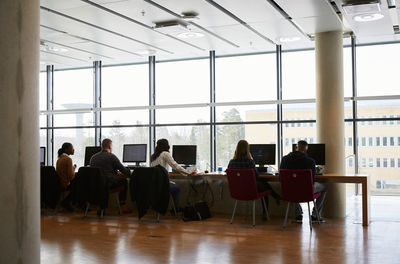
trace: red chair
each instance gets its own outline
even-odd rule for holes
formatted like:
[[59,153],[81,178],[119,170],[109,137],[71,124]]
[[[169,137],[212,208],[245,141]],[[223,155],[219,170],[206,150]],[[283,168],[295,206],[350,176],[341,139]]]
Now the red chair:
[[307,203],[308,207],[310,229],[312,229],[312,224],[310,208],[309,202],[313,201],[314,206],[316,213],[317,211],[318,224],[320,224],[320,218],[319,213],[316,206],[315,199],[319,197],[322,194],[319,192],[314,194],[314,190],[312,172],[310,169],[301,169],[297,170],[287,169],[280,169],[280,180],[282,192],[282,199],[288,202],[283,228],[287,227],[286,226],[290,203]]
[[[123,191],[125,189],[124,186],[121,186],[116,188],[110,189],[109,188],[109,193],[111,194],[115,193],[117,205],[118,205],[118,209],[119,215],[122,215],[122,212],[119,199],[119,192]],[[102,215],[103,213],[103,209],[101,213]]]
[[256,177],[254,169],[227,169],[226,171],[229,188],[231,196],[235,200],[235,204],[231,220],[230,224],[232,224],[236,210],[238,200],[243,201],[253,201],[253,226],[255,226],[255,201],[259,199],[263,199],[263,205],[267,215],[267,217],[269,220],[268,211],[266,207],[266,203],[264,197],[272,193],[270,190],[265,191],[261,193],[258,192],[256,181]]

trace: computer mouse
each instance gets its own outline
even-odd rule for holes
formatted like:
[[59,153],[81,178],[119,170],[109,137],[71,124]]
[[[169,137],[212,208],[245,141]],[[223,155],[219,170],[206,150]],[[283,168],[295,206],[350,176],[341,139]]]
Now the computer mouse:
[[205,170],[204,173],[209,173],[209,171],[207,170]]

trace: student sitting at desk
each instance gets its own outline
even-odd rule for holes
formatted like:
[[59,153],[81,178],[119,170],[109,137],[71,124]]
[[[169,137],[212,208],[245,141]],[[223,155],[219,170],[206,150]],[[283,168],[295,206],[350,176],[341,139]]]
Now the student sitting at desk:
[[[74,154],[74,149],[71,143],[65,142],[62,146],[58,151],[58,159],[56,163],[56,171],[60,179],[62,188],[65,191],[69,190],[74,180],[75,174],[76,165],[73,165],[73,161],[69,156]],[[71,205],[72,195],[71,191],[66,198],[60,203],[65,209],[69,211],[74,211]]]
[[[167,139],[159,139],[156,144],[155,151],[152,155],[150,159],[152,167],[159,165],[163,167],[168,171],[170,165],[174,170],[186,175],[191,174],[195,174],[195,171],[190,171],[185,169],[178,164],[173,158],[169,151],[170,147],[169,143]],[[181,210],[179,205],[181,189],[179,185],[174,182],[170,181],[170,192],[172,196],[175,208],[176,208],[177,212]]]
[[119,199],[122,211],[122,212],[127,213],[132,212],[126,206],[126,200],[127,196],[128,184],[127,178],[121,177],[118,174],[118,172],[122,173],[124,176],[129,177],[131,173],[129,169],[125,168],[121,163],[119,159],[112,153],[112,139],[103,139],[102,144],[101,142],[102,151],[93,155],[90,161],[90,166],[95,167],[101,168],[106,178],[109,189],[117,188],[123,186],[124,190],[119,192]]
[[[271,190],[272,192],[271,194],[278,204],[281,199],[280,195],[274,191],[268,182],[264,179],[259,178],[259,174],[255,167],[255,163],[251,155],[250,150],[249,143],[245,140],[240,140],[237,144],[233,159],[231,159],[228,165],[228,168],[236,169],[247,168],[253,168],[255,172],[256,178],[257,187],[259,192],[263,192],[267,190]],[[266,216],[264,206],[263,207],[263,216],[266,220]],[[267,204],[268,206],[268,197],[265,197]]]
[[[326,196],[327,187],[326,184],[315,182],[316,166],[315,160],[307,155],[308,145],[307,141],[300,140],[297,144],[296,151],[292,152],[287,155],[283,157],[280,165],[280,169],[311,169],[312,173],[313,180],[314,186],[314,193],[321,192],[321,195],[317,198],[316,203],[320,217],[320,222],[325,222],[321,215],[324,200]],[[302,217],[303,212],[300,204],[295,204],[295,218],[296,222],[301,223],[303,216]],[[312,221],[317,221],[316,208],[313,208]]]

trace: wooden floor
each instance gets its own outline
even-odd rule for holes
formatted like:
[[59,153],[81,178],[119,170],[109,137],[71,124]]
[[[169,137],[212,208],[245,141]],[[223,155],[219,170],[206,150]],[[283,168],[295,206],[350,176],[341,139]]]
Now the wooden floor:
[[93,214],[84,219],[77,213],[62,214],[55,216],[42,213],[41,222],[42,233],[41,254],[42,263],[50,264],[63,263],[199,263],[366,263],[400,263],[400,222],[372,222],[369,227],[363,227],[351,220],[330,220],[320,226],[316,225],[311,233],[307,221],[302,224],[290,224],[285,230],[281,229],[282,219],[277,217],[268,222],[257,219],[257,226],[253,229],[250,216],[246,221],[245,216],[238,216],[231,226],[228,215],[219,215],[202,222],[185,222],[172,217],[162,217],[160,223],[156,223],[152,213],[139,222],[134,215],[119,216],[115,215],[107,215],[102,221]]

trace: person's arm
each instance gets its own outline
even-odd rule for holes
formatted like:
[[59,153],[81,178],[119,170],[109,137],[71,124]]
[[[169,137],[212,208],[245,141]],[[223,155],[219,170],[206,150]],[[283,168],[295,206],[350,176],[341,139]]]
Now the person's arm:
[[179,173],[187,174],[191,174],[191,172],[185,169],[178,164],[173,158],[169,152],[165,152],[164,154],[163,152],[163,156],[168,164],[175,170],[181,172]]
[[286,167],[286,159],[287,158],[283,157],[280,164],[280,169],[285,169]]
[[127,177],[131,176],[130,175],[130,170],[128,168],[124,167],[122,163],[120,161],[116,156],[112,154],[114,161],[114,167],[120,172]]
[[311,162],[311,166],[313,181],[314,184],[315,182],[316,168],[316,164],[314,160],[312,158]]
[[72,180],[75,176],[75,165],[74,167],[73,162],[71,158],[69,158],[69,160],[67,164],[68,180],[68,182]]
[[249,168],[253,168],[255,172],[256,179],[259,179],[259,173],[257,169],[256,168],[255,163],[253,159],[250,159],[249,162]]

